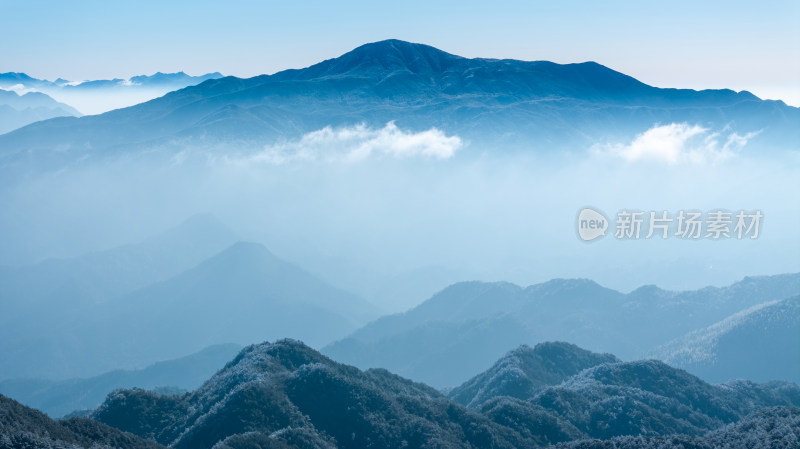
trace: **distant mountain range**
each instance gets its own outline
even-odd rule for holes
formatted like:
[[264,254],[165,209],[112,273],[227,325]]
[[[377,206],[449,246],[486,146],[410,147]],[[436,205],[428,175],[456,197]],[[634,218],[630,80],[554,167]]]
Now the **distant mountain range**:
[[[463,282],[454,284],[407,312],[378,318],[380,311],[368,301],[328,283],[307,270],[281,259],[259,244],[244,242],[211,216],[196,216],[174,229],[140,243],[68,259],[52,259],[25,267],[0,267],[0,357],[9,362],[0,367],[0,380],[41,378],[51,380],[92,377],[116,369],[132,369],[195,352],[207,346],[230,342],[239,344],[288,336],[307,341],[330,357],[362,368],[381,367],[438,388],[453,387],[486,369],[510,347],[552,340],[571,341],[593,351],[618,354],[625,360],[640,358],[659,346],[699,329],[731,329],[714,324],[757,305],[797,296],[800,291],[800,274],[747,278],[729,287],[673,292],[646,285],[625,295],[584,279],[558,279],[524,288],[510,283]],[[725,381],[738,377],[762,380],[792,380],[791,370],[800,362],[792,348],[792,314],[752,315],[766,322],[777,322],[772,316],[784,316],[786,326],[759,333],[753,340],[781,350],[760,351],[754,346],[735,344],[756,351],[766,362],[751,365],[756,372],[722,368],[712,373],[684,363],[669,350],[658,356],[712,381]],[[713,331],[715,345],[694,337],[670,347],[681,353],[704,354],[690,346],[699,340],[704,350],[725,354],[738,331],[723,335]],[[784,357],[771,363],[766,361],[785,353]]]
[[230,344],[210,346],[199,352],[177,359],[159,362],[139,370],[116,370],[92,378],[57,381],[47,380],[23,379],[0,381],[0,393],[29,406],[45,412],[51,417],[58,418],[77,411],[93,410],[98,407],[113,390],[124,388],[134,388],[187,391],[195,389],[220,369],[242,349],[240,345]]
[[[625,141],[659,123],[690,123],[716,130],[728,129],[740,134],[759,133],[752,146],[759,148],[791,148],[800,138],[800,110],[778,101],[761,100],[748,92],[721,90],[702,91],[655,88],[594,62],[561,65],[549,62],[462,58],[422,44],[391,40],[363,45],[344,55],[301,69],[243,79],[232,77],[212,79],[135,106],[90,117],[60,118],[31,125],[0,137],[0,155],[3,164],[18,164],[22,154],[34,154],[38,164],[68,164],[83,158],[155,149],[170,152],[191,148],[239,151],[255,150],[282,139],[292,139],[327,126],[335,127],[361,124],[378,128],[393,120],[401,129],[422,130],[436,127],[448,134],[457,134],[477,147],[497,151],[531,151],[550,152],[563,149],[586,149],[597,143]],[[59,144],[69,155],[52,162],[50,150]]]
[[[64,327],[72,325],[85,325],[103,303],[113,303],[131,292],[170,278],[193,267],[235,243],[238,239],[234,233],[210,215],[198,215],[187,220],[176,227],[139,243],[87,254],[74,258],[48,259],[33,265],[14,267],[0,267],[0,289],[3,299],[0,303],[0,357],[10,362],[0,367],[0,380],[22,377],[56,379],[91,376],[115,369],[141,366],[172,357],[164,356],[134,363],[104,362],[101,358],[84,364],[75,359],[76,354],[66,347],[73,341],[65,336],[71,332]],[[194,351],[190,350],[174,356],[181,356]],[[231,340],[214,342],[225,343]]]
[[216,72],[198,76],[190,76],[183,72],[171,73],[164,73],[158,72],[152,75],[141,75],[132,77],[128,79],[94,80],[78,81],[74,82],[60,78],[54,81],[34,78],[24,73],[9,72],[0,74],[0,88],[6,89],[15,88],[20,90],[31,89],[61,88],[75,90],[92,89],[100,87],[134,87],[167,86],[180,88],[197,84],[210,79],[223,78],[222,74]]
[[732,378],[739,378],[762,382],[779,379],[800,383],[800,295],[786,300],[765,303],[735,314],[708,327],[691,332],[656,349],[652,355],[670,364],[687,370],[705,379],[715,382],[722,382]]
[[234,234],[210,216],[196,216],[177,228],[141,243],[70,259],[50,260],[31,266],[3,268],[0,272],[0,288],[4,299],[0,304],[0,356],[6,362],[0,368],[0,380],[19,378],[61,379],[94,376],[112,369],[141,367],[157,361],[183,356],[211,345],[232,342],[241,344],[286,335],[304,339],[319,346],[344,336],[379,315],[377,309],[361,298],[331,286],[302,269],[280,259],[259,244],[238,242]]
[[[464,282],[452,285],[418,306],[404,313],[385,316],[365,326],[346,338],[323,348],[322,352],[333,358],[362,368],[383,367],[399,374],[440,388],[455,386],[488,367],[509,347],[549,340],[570,341],[595,351],[616,353],[625,359],[640,358],[656,347],[689,332],[705,327],[752,306],[797,295],[800,290],[800,273],[762,277],[750,277],[725,288],[709,287],[693,291],[675,292],[665,291],[653,286],[645,286],[626,294],[605,288],[589,280],[555,280],[523,288],[509,283]],[[786,344],[779,338],[771,343],[775,347]],[[795,364],[799,358],[789,356]]]
[[305,339],[315,346],[320,347],[338,336],[343,336],[379,315],[377,308],[363,299],[333,287],[300,268],[282,260],[257,243],[239,242],[193,268],[165,281],[134,292],[105,309],[96,311],[103,318],[96,321],[91,329],[105,335],[136,335],[137,330],[145,331],[138,343],[149,350],[140,352],[142,357],[152,357],[152,348],[157,347],[160,341],[169,341],[169,345],[159,357],[173,356],[222,341],[244,343],[284,335]]
[[21,95],[16,92],[0,89],[0,135],[34,122],[55,117],[68,116],[81,116],[80,112],[66,104],[58,102],[46,94],[39,92],[28,92]]
[[[220,73],[210,73],[200,76],[191,76],[182,72],[174,73],[163,73],[159,72],[149,76],[145,75],[135,76],[128,79],[88,80],[73,82],[60,78],[54,81],[34,78],[24,73],[9,72],[0,74],[0,89],[16,92],[23,95],[36,94],[45,94],[69,105],[61,109],[71,113],[45,116],[40,110],[38,118],[29,112],[27,116],[32,119],[22,124],[19,118],[15,120],[5,120],[6,115],[0,115],[0,135],[35,121],[60,116],[78,116],[82,114],[96,114],[133,105],[159,97],[169,92],[198,84],[204,81],[223,77]],[[80,111],[79,114],[73,107]]]
[[156,282],[165,280],[194,266],[238,241],[236,234],[211,215],[195,215],[178,226],[136,244],[126,245],[108,250],[89,253],[75,258],[50,258],[33,265],[14,267],[0,267],[0,288],[6,299],[0,306],[6,312],[0,322],[12,316],[11,311],[18,307],[53,307],[56,301],[70,307],[83,304],[96,304],[115,299],[122,295]]

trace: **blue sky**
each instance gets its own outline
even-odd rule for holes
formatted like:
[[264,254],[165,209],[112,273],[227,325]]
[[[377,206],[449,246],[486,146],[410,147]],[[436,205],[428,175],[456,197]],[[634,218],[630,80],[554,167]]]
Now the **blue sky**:
[[21,71],[40,78],[98,79],[184,70],[192,75],[215,71],[238,76],[250,76],[306,66],[341,54],[365,42],[394,38],[425,43],[462,56],[547,60],[563,63],[593,60],[657,86],[672,87],[746,89],[766,98],[780,98],[794,105],[800,104],[800,1],[753,2],[733,1],[688,2],[614,1],[508,2],[358,1],[336,2],[306,1],[289,2],[205,1],[82,1],[64,2],[0,0],[0,72]]

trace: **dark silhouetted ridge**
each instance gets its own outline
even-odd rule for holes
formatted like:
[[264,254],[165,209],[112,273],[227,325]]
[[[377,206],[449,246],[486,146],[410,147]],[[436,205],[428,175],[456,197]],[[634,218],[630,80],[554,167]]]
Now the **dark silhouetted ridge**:
[[169,445],[174,448],[293,447],[386,448],[390,447],[533,448],[534,444],[511,429],[495,424],[487,418],[453,403],[432,388],[403,379],[384,370],[362,371],[333,361],[295,340],[281,340],[248,347],[197,391],[180,396],[162,396],[140,390],[122,390],[110,395],[106,402],[93,416],[100,421]]
[[93,420],[84,418],[72,418],[56,422],[37,410],[26,407],[0,394],[0,448],[5,449],[50,448],[87,448],[110,447],[126,449],[155,449],[163,447],[151,441],[147,441],[129,433],[123,432]]

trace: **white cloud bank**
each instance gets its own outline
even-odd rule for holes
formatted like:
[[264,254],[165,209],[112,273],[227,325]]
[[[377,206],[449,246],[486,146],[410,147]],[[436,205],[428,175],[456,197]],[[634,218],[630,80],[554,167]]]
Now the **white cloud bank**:
[[281,143],[269,146],[262,151],[248,158],[248,162],[279,164],[296,161],[357,162],[373,156],[387,156],[397,158],[407,158],[416,157],[436,159],[450,159],[463,145],[463,140],[457,136],[448,136],[436,127],[420,132],[403,131],[393,122],[389,122],[383,128],[377,129],[370,128],[363,124],[350,127],[335,128],[328,127],[306,134],[298,140]]
[[664,162],[671,165],[680,164],[698,164],[715,163],[732,157],[736,151],[744,147],[750,139],[756,136],[758,132],[749,133],[743,136],[733,132],[723,135],[727,130],[720,132],[713,132],[709,129],[696,125],[690,125],[686,123],[672,123],[667,125],[657,125],[640,134],[629,144],[608,145],[603,148],[595,148],[599,153],[623,159],[630,162],[645,161]]
[[21,96],[30,92],[35,92],[36,90],[35,89],[27,88],[22,84],[16,84],[14,85],[9,86],[5,87],[2,87],[2,89],[8,91],[12,91],[16,93]]

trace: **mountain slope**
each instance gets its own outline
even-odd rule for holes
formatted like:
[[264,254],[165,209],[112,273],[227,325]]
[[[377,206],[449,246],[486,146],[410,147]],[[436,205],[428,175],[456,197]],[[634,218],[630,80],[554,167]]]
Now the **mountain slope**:
[[697,449],[715,449],[723,447],[754,449],[780,449],[800,446],[800,407],[772,407],[755,412],[738,422],[700,437],[678,436],[632,436],[616,437],[609,440],[583,440],[555,445],[556,449],[658,449],[678,447]]
[[20,86],[25,89],[36,89],[59,88],[78,90],[105,85],[115,85],[119,87],[134,88],[139,86],[160,85],[165,85],[185,87],[211,79],[221,78],[222,74],[216,72],[198,76],[190,76],[183,72],[169,73],[156,72],[152,75],[141,75],[132,77],[126,80],[119,79],[107,80],[92,80],[77,82],[72,82],[60,78],[55,81],[51,81],[34,78],[24,73],[9,72],[0,74],[0,88],[9,88],[13,86]]
[[382,370],[362,371],[336,363],[298,342],[283,339],[273,344],[254,345],[246,349],[197,391],[180,396],[159,396],[139,390],[115,392],[93,415],[97,420],[177,448],[209,448],[222,441],[222,447],[258,447],[257,442],[276,444],[291,439],[304,441],[298,447],[376,448],[381,447],[473,447],[522,448],[535,446],[512,430],[498,425],[480,415],[456,405],[432,388],[403,379]]
[[669,342],[655,350],[653,355],[674,366],[678,366],[711,382],[722,382],[737,378],[743,378],[755,381],[786,380],[800,383],[800,296],[778,301],[758,305],[733,315],[706,328],[695,331]]
[[787,383],[755,384],[746,381],[722,385],[711,385],[692,375],[654,360],[603,364],[585,370],[556,386],[547,387],[526,401],[500,396],[483,403],[479,410],[499,423],[530,422],[530,416],[553,416],[570,425],[585,437],[607,439],[627,435],[660,436],[679,434],[693,436],[699,436],[728,424],[736,422],[765,407],[780,406],[797,407],[800,402],[800,386]]
[[0,395],[0,448],[5,449],[34,448],[81,448],[114,447],[128,449],[155,449],[164,447],[155,443],[118,430],[90,419],[76,418],[60,421],[54,421],[42,413],[24,406],[13,400]]
[[[0,342],[0,356],[9,362],[0,368],[0,379],[33,377],[63,379],[71,377],[85,377],[121,367],[115,364],[96,366],[97,361],[85,364],[70,362],[68,353],[62,353],[63,345],[52,342],[64,337],[64,326],[83,323],[93,318],[103,303],[112,304],[134,291],[177,275],[228,247],[237,240],[233,232],[210,215],[199,215],[190,218],[176,227],[138,243],[66,259],[49,259],[33,265],[20,267],[0,267]],[[181,356],[194,351],[189,350],[174,356]]]
[[506,396],[522,399],[531,398],[537,392],[547,386],[558,384],[570,377],[587,368],[604,363],[619,362],[617,358],[609,354],[596,354],[571,344],[558,342],[539,343],[533,348],[524,345],[508,353],[495,363],[491,368],[450,391],[447,395],[455,401],[470,408],[476,408],[486,401],[495,397]]
[[751,277],[724,288],[710,287],[694,291],[669,292],[653,287],[644,287],[627,294],[604,288],[589,280],[555,280],[525,288],[506,283],[464,282],[448,287],[420,305],[404,313],[383,317],[365,326],[346,338],[325,347],[323,352],[335,359],[361,367],[385,367],[401,375],[439,387],[452,387],[485,370],[510,347],[550,340],[570,341],[590,351],[616,353],[624,359],[641,357],[654,347],[691,331],[711,324],[741,310],[763,302],[797,295],[800,291],[800,273],[765,277]]
[[[192,344],[212,338],[227,338],[232,341],[245,343],[283,335],[307,339],[312,345],[321,345],[338,335],[343,335],[378,314],[374,306],[359,297],[333,287],[300,268],[278,258],[258,243],[239,242],[195,267],[169,280],[132,293],[124,302],[124,311],[118,312],[120,317],[138,317],[138,322],[167,338]],[[181,323],[194,329],[187,333],[180,327]],[[176,317],[182,317],[176,324]]]
[[195,389],[222,367],[242,349],[239,345],[227,344],[208,347],[197,353],[177,359],[159,362],[140,370],[117,370],[91,378],[56,381],[21,379],[0,381],[0,393],[12,398],[26,405],[45,412],[52,417],[61,417],[73,411],[93,409],[100,405],[109,393],[118,388],[140,388],[149,390],[161,387],[170,387],[186,390]]
[[[557,280],[523,289],[510,283],[463,282],[452,285],[418,306],[404,313],[383,317],[341,340],[322,349],[326,355],[360,367],[385,367],[402,375],[440,387],[455,386],[487,368],[511,347],[517,346],[522,342],[534,342],[546,340],[574,341],[585,347],[593,343],[595,350],[603,339],[586,337],[594,328],[587,325],[585,315],[591,314],[599,321],[620,305],[623,295],[587,280]],[[617,332],[611,331],[607,334],[612,340]]]
[[364,124],[378,128],[393,120],[402,128],[427,129],[434,126],[474,142],[530,149],[532,141],[537,147],[554,149],[579,148],[621,137],[628,139],[658,123],[689,122],[720,130],[733,122],[738,133],[763,131],[754,142],[783,148],[799,135],[795,125],[800,119],[800,110],[776,101],[762,101],[748,92],[658,89],[592,62],[562,65],[548,62],[461,58],[425,45],[390,40],[367,44],[337,58],[302,69],[244,79],[229,77],[211,80],[132,107],[80,119],[56,119],[21,129],[0,138],[0,154],[6,164],[22,164],[18,156],[32,150],[43,164],[50,156],[47,150],[57,142],[69,149],[72,158],[59,161],[64,164],[88,152],[96,156],[158,148],[170,151],[194,147],[217,148],[236,143],[241,150],[263,148],[264,143],[293,138],[324,127]]
[[[207,346],[227,342],[242,344],[285,335],[305,339],[315,345],[321,345],[345,335],[377,315],[376,309],[363,299],[329,285],[303,270],[275,256],[260,244],[238,242],[184,272],[88,309],[73,319],[59,321],[44,334],[26,333],[16,339],[28,338],[3,348],[11,366],[20,366],[44,376],[48,370],[86,377],[114,369],[137,367],[195,352]],[[23,377],[4,373],[4,377]]]
[[0,288],[8,302],[34,304],[37,308],[54,306],[41,302],[50,301],[69,302],[70,307],[83,303],[101,303],[115,299],[122,295],[155,282],[164,280],[192,267],[203,260],[221,251],[237,241],[236,234],[211,215],[195,215],[173,228],[146,239],[142,242],[90,253],[72,258],[51,258],[32,265],[17,267],[0,267]]

